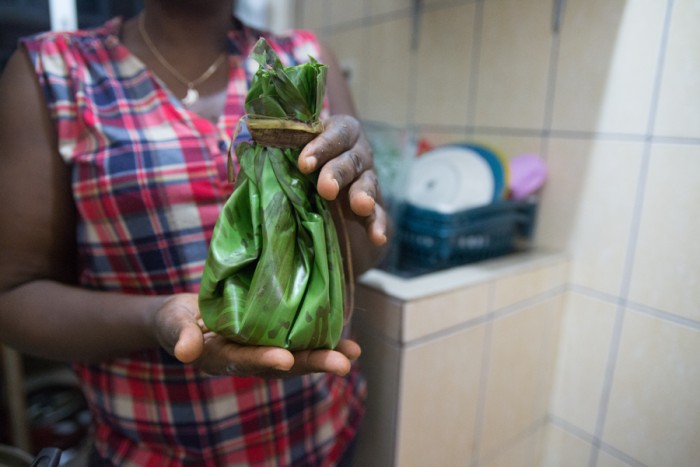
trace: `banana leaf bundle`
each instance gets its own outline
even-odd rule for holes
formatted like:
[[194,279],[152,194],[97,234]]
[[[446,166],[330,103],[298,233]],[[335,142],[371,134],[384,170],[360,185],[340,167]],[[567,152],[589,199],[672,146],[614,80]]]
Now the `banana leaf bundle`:
[[309,63],[285,68],[267,42],[262,38],[256,45],[251,55],[260,65],[252,81],[245,103],[245,121],[254,141],[240,143],[234,148],[240,167],[234,191],[225,204],[214,229],[199,292],[199,303],[203,321],[209,329],[241,344],[275,346],[295,350],[336,347],[341,335],[345,316],[345,276],[338,238],[328,203],[316,193],[316,176],[302,174],[297,167],[297,159],[302,147],[321,131],[319,117],[325,92],[326,67],[311,57]]

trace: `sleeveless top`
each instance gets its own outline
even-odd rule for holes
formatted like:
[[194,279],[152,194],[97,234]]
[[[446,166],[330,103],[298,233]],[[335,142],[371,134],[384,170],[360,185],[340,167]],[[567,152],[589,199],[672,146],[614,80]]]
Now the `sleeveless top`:
[[[215,124],[189,111],[142,62],[118,40],[123,20],[116,18],[95,29],[66,33],[44,33],[21,40],[33,63],[58,136],[59,152],[71,169],[73,194],[78,213],[77,230],[80,284],[88,289],[147,295],[197,292],[212,231],[220,210],[233,188],[227,180],[226,154],[235,127],[244,110],[243,104],[251,77],[258,64],[245,59],[261,33],[245,27],[231,30],[228,37],[230,77],[223,116]],[[212,466],[335,465],[353,438],[364,409],[365,385],[355,366],[347,377],[317,374],[278,380],[210,376],[178,361],[163,350],[155,348],[98,364],[74,365],[95,420],[94,441],[97,454],[119,466],[182,465]],[[283,37],[265,36],[287,66],[321,54],[315,37],[308,31],[295,31]]]

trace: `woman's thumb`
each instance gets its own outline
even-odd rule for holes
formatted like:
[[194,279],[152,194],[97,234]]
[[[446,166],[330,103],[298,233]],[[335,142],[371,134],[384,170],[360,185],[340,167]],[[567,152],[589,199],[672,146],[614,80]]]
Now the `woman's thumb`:
[[174,354],[177,359],[184,363],[191,363],[201,356],[204,348],[204,338],[201,330],[194,322],[188,322],[183,325],[180,331],[177,341],[174,348]]

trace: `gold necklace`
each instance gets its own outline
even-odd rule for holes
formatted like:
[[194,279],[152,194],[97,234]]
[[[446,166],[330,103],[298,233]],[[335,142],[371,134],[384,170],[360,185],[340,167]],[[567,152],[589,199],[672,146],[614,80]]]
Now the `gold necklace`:
[[221,64],[226,58],[226,54],[222,53],[207,69],[204,73],[194,80],[191,81],[186,78],[165,59],[155,46],[147,32],[144,25],[144,19],[145,15],[141,14],[138,19],[138,23],[139,31],[144,41],[151,52],[156,58],[178,81],[187,86],[187,93],[181,102],[186,106],[190,106],[199,100],[199,93],[195,87],[210,78],[216,71]]

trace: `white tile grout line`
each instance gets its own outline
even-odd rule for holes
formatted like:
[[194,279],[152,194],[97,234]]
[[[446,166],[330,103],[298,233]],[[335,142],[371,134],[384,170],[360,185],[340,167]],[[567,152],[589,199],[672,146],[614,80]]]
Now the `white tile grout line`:
[[[550,300],[562,294],[566,291],[566,286],[562,285],[553,287],[547,290],[517,302],[513,304],[497,310],[493,310],[493,299],[489,299],[490,303],[486,313],[482,315],[464,322],[430,333],[407,342],[398,342],[392,341],[394,345],[398,345],[401,349],[409,349],[432,343],[437,340],[443,339],[483,324],[488,324],[492,322],[512,315],[525,310],[533,306]],[[488,287],[494,287],[493,281]]]
[[394,409],[392,412],[391,431],[395,435],[391,436],[391,454],[390,456],[392,465],[395,465],[397,461],[399,437],[400,434],[398,429],[399,425],[399,417],[401,416],[400,412],[403,396],[404,396],[403,391],[404,385],[401,383],[404,370],[403,366],[405,357],[405,352],[398,352],[398,359],[396,371],[396,380],[397,384],[396,391],[396,399]]
[[455,133],[465,131],[469,133],[480,133],[490,135],[520,137],[560,139],[589,141],[593,140],[599,140],[619,142],[630,142],[687,145],[700,145],[700,138],[625,133],[589,132],[576,130],[519,128],[514,127],[470,126],[465,127],[456,125],[438,124],[420,124],[419,127],[424,130],[435,133]]
[[549,422],[556,427],[564,431],[568,434],[575,437],[588,444],[593,443],[593,435],[582,429],[576,425],[569,422],[563,419],[556,415],[549,413]]
[[[418,51],[420,44],[418,46],[414,51],[412,48],[412,44],[407,44],[410,50],[409,57],[409,75],[407,89],[408,96],[406,96],[407,106],[405,120],[407,128],[412,130],[415,126],[417,106],[418,82]],[[411,41],[414,41],[413,37],[411,37]],[[417,34],[420,34],[420,29]],[[421,27],[419,23],[419,28]]]
[[[495,451],[485,454],[481,465],[491,465],[493,461],[497,459],[499,455],[506,453],[515,448],[518,443],[526,439],[527,437],[535,435],[537,431],[545,427],[548,421],[548,416],[546,415],[535,420],[518,433],[504,441],[503,446],[501,446]],[[522,466],[528,465],[521,456]],[[469,467],[478,467],[476,464]]]
[[[484,0],[477,0],[475,4],[474,18],[473,23],[471,55],[469,70],[469,82],[467,92],[466,113],[466,117],[468,125],[474,123],[476,116],[476,112],[478,89],[478,75],[481,57],[481,51],[482,41]],[[466,129],[462,128],[459,130],[469,132],[469,126]]]
[[620,293],[621,302],[617,304],[617,308],[608,358],[604,375],[603,386],[599,404],[593,442],[591,448],[589,462],[589,467],[596,467],[602,442],[617,362],[618,353],[620,348],[625,316],[625,308],[629,293],[643,208],[649,162],[651,151],[651,137],[653,133],[659,98],[671,21],[674,5],[674,0],[668,0],[658,52],[655,77],[648,120],[646,141],[644,146],[631,225]]
[[[488,387],[488,376],[490,371],[491,357],[491,347],[493,328],[493,319],[489,319],[486,323],[484,333],[483,350],[476,410],[474,425],[474,433],[472,443],[470,466],[475,467],[479,465],[483,427],[485,412],[486,394]],[[489,286],[487,310],[492,310],[495,303],[495,282],[491,282]]]
[[[592,444],[594,441],[594,436],[576,425],[569,422],[553,414],[548,414],[549,423],[570,435],[579,439],[587,444]],[[600,442],[600,450],[605,452],[611,456],[633,467],[646,467],[642,463],[625,453],[604,442]]]
[[627,300],[623,300],[622,298],[582,286],[574,284],[569,284],[568,289],[569,291],[607,302],[611,304],[624,306],[630,311],[658,319],[673,324],[686,327],[700,332],[700,321],[678,315],[639,303]]
[[557,24],[557,28],[552,30],[552,39],[550,47],[549,64],[547,75],[547,81],[543,122],[543,126],[541,134],[540,151],[542,157],[546,162],[549,148],[549,135],[551,131],[553,116],[553,112],[556,89],[558,64],[560,45],[560,34],[566,9],[566,0],[553,0],[553,14],[558,17]]
[[371,16],[371,0],[364,0],[363,11],[363,19]]
[[591,444],[591,448],[589,460],[589,467],[595,467],[597,463],[608,407],[620,344],[623,324],[624,320],[624,305],[618,304],[616,309],[611,340],[603,380],[603,386],[599,402],[593,439]]
[[322,12],[321,10],[323,21],[323,25],[330,24],[331,24],[332,16],[332,4],[324,2],[321,4]]
[[659,320],[668,322],[676,325],[683,326],[696,331],[700,331],[700,321],[687,318],[660,310],[655,309],[639,303],[627,301],[626,305],[628,310],[634,312],[655,318]]

